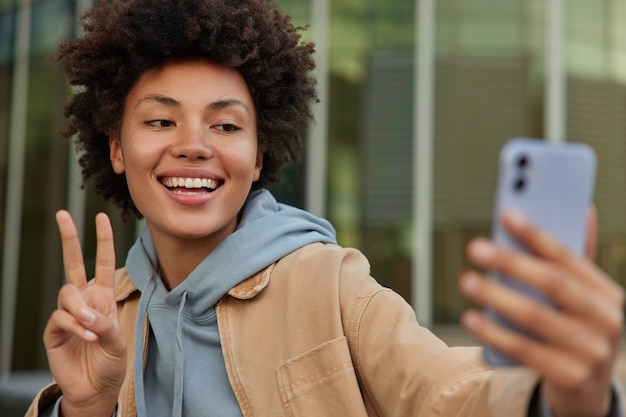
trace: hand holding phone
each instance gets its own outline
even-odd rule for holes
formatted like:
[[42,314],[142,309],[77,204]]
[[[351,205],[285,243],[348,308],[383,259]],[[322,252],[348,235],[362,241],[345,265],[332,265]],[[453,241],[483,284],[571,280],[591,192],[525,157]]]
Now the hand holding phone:
[[[465,311],[461,319],[464,326],[473,337],[487,345],[484,356],[494,365],[514,364],[513,358],[539,374],[541,396],[554,415],[565,416],[590,415],[609,415],[609,409],[616,406],[616,389],[611,385],[623,335],[626,293],[623,287],[592,262],[587,241],[594,235],[595,223],[591,202],[595,164],[592,150],[580,144],[555,144],[517,139],[504,147],[496,200],[493,239],[475,238],[467,246],[468,260],[477,267],[492,272],[491,279],[471,268],[463,272],[459,280],[461,290],[468,299],[478,304],[491,307],[490,318],[472,308]],[[534,334],[520,332],[512,323],[517,323]]]
[[[516,209],[524,215],[532,222],[574,253],[582,256],[585,246],[587,218],[592,202],[596,163],[594,154],[591,148],[584,144],[571,142],[555,143],[534,139],[517,138],[508,142],[501,151],[495,201],[492,236],[495,243],[499,246],[517,251],[531,253],[526,247],[515,240],[506,230],[501,221],[503,210]],[[496,271],[488,273],[491,278],[521,293],[547,304],[553,304],[545,295],[521,283],[515,279]],[[515,361],[488,345],[483,349],[486,362],[494,366],[516,365]],[[489,308],[485,312],[495,323],[530,337],[534,336]]]

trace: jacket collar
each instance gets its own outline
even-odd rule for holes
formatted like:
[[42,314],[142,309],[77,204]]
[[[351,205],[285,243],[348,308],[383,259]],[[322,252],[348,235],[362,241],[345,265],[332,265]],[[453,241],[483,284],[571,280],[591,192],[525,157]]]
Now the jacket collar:
[[[228,292],[229,295],[235,298],[243,300],[250,299],[257,295],[268,285],[272,271],[273,271],[275,264],[272,264],[261,271],[253,275],[232,288]],[[125,267],[116,271],[115,296],[116,302],[122,301],[130,296],[133,292],[137,291],[137,288],[131,279]]]
[[137,287],[135,285],[132,281],[125,267],[116,270],[115,283],[115,298],[116,302],[122,301],[129,297],[133,292],[137,291]]
[[268,285],[270,277],[276,263],[274,263],[247,279],[243,281],[229,290],[228,294],[233,297],[244,300],[253,298],[263,290]]

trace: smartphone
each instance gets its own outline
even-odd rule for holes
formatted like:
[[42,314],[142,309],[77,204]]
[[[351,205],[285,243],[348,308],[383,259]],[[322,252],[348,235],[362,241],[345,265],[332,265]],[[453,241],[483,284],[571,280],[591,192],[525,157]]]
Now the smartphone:
[[[514,208],[521,212],[530,220],[576,254],[583,254],[585,250],[588,214],[592,203],[595,178],[596,162],[595,153],[588,145],[572,142],[550,142],[538,139],[516,138],[507,142],[501,151],[500,156],[493,217],[492,236],[497,245],[520,251],[531,253],[526,247],[514,239],[505,229],[501,222],[502,212],[508,208]],[[488,272],[489,277],[518,291],[549,305],[554,306],[545,295],[499,272]],[[518,363],[490,346],[486,345],[483,350],[485,361],[492,366],[512,366]],[[491,310],[486,308],[486,314],[499,324],[530,337],[538,338]]]

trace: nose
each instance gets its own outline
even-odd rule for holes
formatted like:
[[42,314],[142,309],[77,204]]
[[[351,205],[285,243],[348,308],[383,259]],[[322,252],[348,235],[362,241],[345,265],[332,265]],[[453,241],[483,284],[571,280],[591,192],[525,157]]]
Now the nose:
[[175,157],[180,158],[186,158],[190,160],[197,160],[210,159],[213,155],[213,150],[209,138],[209,134],[203,130],[203,126],[189,126],[179,130],[175,140],[170,149],[171,154]]

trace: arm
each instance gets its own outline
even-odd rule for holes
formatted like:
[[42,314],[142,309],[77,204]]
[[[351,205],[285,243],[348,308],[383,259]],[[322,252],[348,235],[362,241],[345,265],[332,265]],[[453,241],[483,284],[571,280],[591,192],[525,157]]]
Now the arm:
[[360,298],[361,304],[356,311],[353,324],[345,327],[355,331],[348,339],[357,340],[351,348],[356,370],[360,378],[364,400],[369,409],[374,409],[379,416],[393,417],[408,416],[414,417],[449,416],[461,417],[490,416],[526,417],[529,401],[538,381],[538,375],[530,370],[500,371],[494,372],[483,364],[479,347],[460,347],[450,348],[428,330],[417,323],[414,311],[398,294],[386,289],[381,289],[368,298]]

